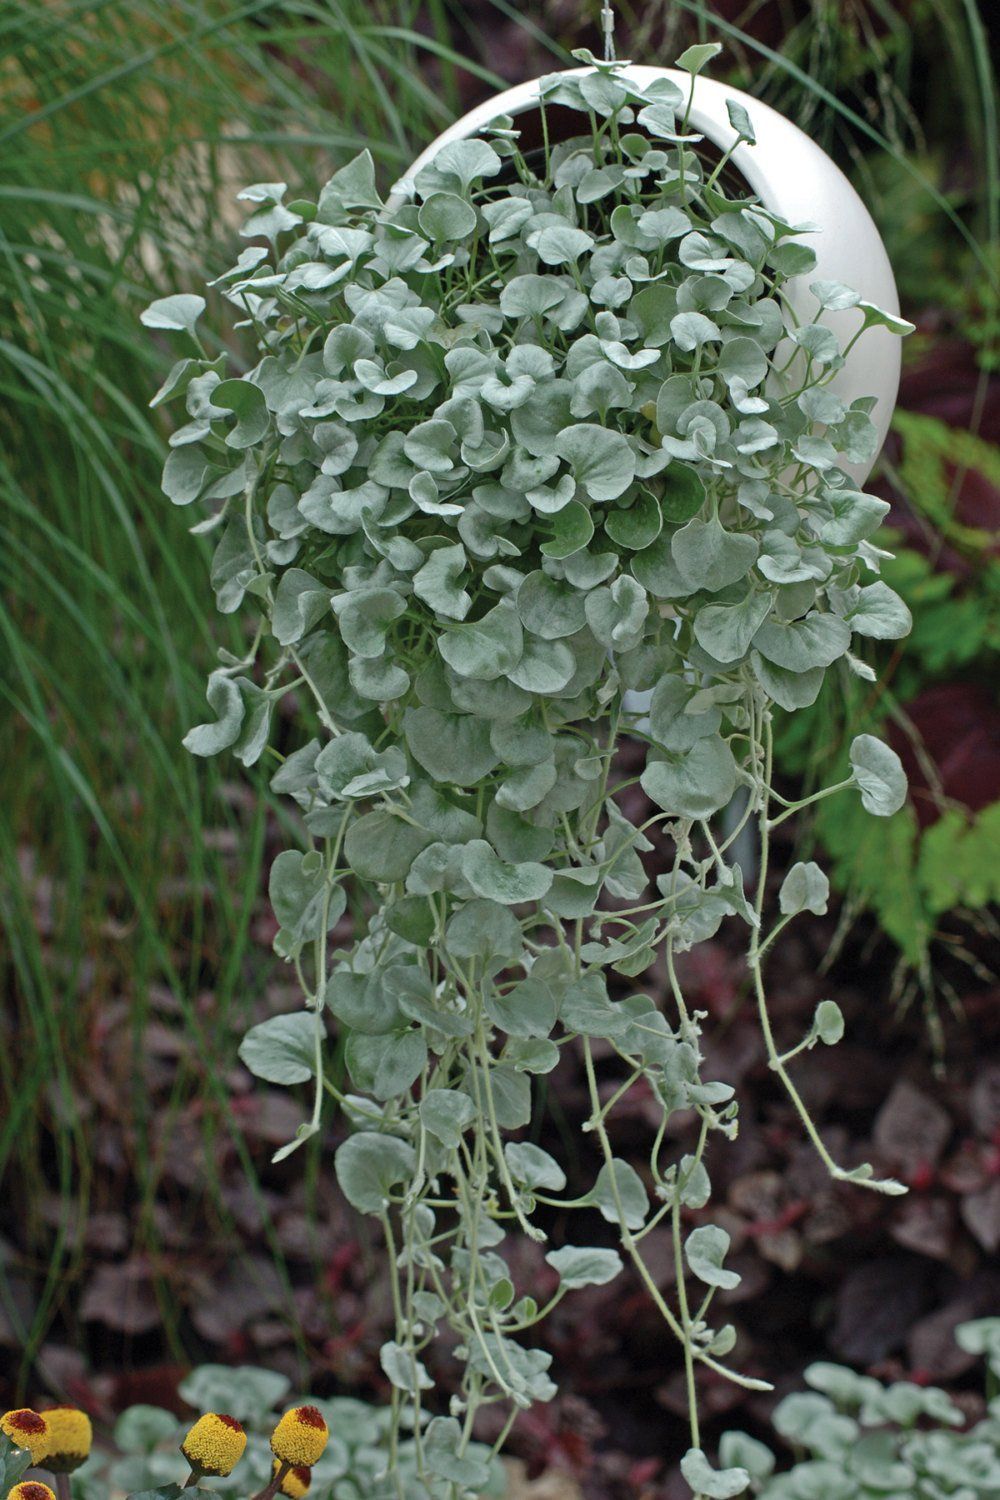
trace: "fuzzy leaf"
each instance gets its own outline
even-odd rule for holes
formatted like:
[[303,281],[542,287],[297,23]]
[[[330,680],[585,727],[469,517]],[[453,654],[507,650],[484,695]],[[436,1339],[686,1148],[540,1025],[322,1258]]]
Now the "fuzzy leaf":
[[608,1222],[635,1230],[643,1227],[649,1208],[649,1202],[645,1187],[635,1170],[625,1161],[614,1159],[602,1166],[589,1198]]
[[571,557],[585,548],[594,535],[594,523],[587,508],[574,499],[549,519],[553,535],[552,539],[543,543],[540,549],[544,556],[559,560]]
[[745,106],[730,98],[727,102],[727,111],[730,123],[740,136],[750,144],[756,144],[756,135],[750,117]]
[[472,604],[472,598],[457,582],[467,568],[467,558],[463,545],[457,544],[437,548],[430,553],[426,562],[413,576],[414,593],[440,616],[459,621],[464,620]]
[[693,75],[699,74],[706,65],[722,52],[722,44],[718,42],[711,42],[691,45],[676,61],[676,67]]
[[585,624],[584,595],[579,591],[540,570],[536,570],[523,579],[516,596],[517,611],[525,628],[542,639],[553,640],[571,636]]
[[684,1247],[685,1259],[692,1272],[705,1284],[725,1290],[734,1290],[739,1284],[741,1279],[738,1273],[724,1269],[723,1262],[730,1246],[730,1235],[719,1226],[709,1224],[696,1228],[689,1234]]
[[275,1016],[256,1025],[248,1031],[239,1048],[239,1058],[256,1077],[275,1084],[292,1085],[305,1082],[315,1074],[316,1032],[317,1021],[314,1015],[301,1011],[290,1014]]
[[205,757],[216,754],[236,743],[242,730],[245,713],[244,703],[239,688],[227,671],[220,669],[210,675],[206,691],[208,702],[217,715],[217,721],[193,727],[185,736],[182,743],[190,753]]
[[693,1448],[687,1452],[681,1462],[682,1475],[695,1494],[709,1500],[730,1500],[745,1493],[750,1485],[750,1474],[742,1466],[719,1471],[712,1468],[702,1450]]
[[419,1028],[374,1036],[356,1031],[348,1037],[345,1049],[345,1059],[355,1085],[382,1101],[387,1101],[405,1093],[418,1079],[426,1064],[428,1055],[427,1040]]
[[613,1280],[624,1269],[621,1257],[616,1250],[565,1246],[548,1253],[545,1257],[547,1263],[559,1273],[561,1285],[571,1289],[592,1285],[604,1285]]
[[783,708],[790,711],[809,706],[816,700],[823,682],[824,668],[815,668],[805,672],[793,672],[770,663],[754,649],[751,653],[751,662],[754,672],[765,691]]
[[788,672],[803,673],[818,668],[825,668],[845,654],[850,645],[850,629],[837,615],[813,611],[803,619],[787,622],[776,619],[769,620],[757,632],[753,639],[754,646],[768,661]]
[[461,676],[488,681],[510,673],[520,660],[523,649],[523,630],[517,614],[507,603],[500,603],[476,622],[467,622],[458,627],[446,630],[438,637],[438,649],[445,662]]
[[575,265],[581,256],[593,249],[595,243],[591,235],[567,223],[566,225],[546,226],[535,236],[529,236],[529,241],[544,264],[553,266]]
[[423,1442],[424,1455],[427,1468],[433,1474],[460,1487],[466,1492],[485,1493],[490,1480],[489,1450],[481,1445],[467,1445],[463,1440],[462,1427],[455,1418],[434,1417],[428,1425]]
[[398,747],[390,745],[384,752],[376,752],[363,734],[350,732],[341,735],[324,747],[316,761],[316,769],[321,790],[327,797],[348,800],[373,796],[377,793],[405,788],[409,782],[404,755]]
[[834,1045],[842,1039],[845,1029],[844,1016],[835,1001],[823,1000],[817,1006],[813,1023],[813,1028],[817,1037],[826,1045]]
[[609,586],[597,587],[587,595],[585,605],[587,622],[595,637],[609,650],[625,650],[636,643],[649,610],[649,605],[644,589],[632,578],[623,573]]
[[423,1095],[420,1105],[420,1116],[426,1129],[447,1147],[454,1149],[458,1147],[463,1133],[476,1118],[476,1108],[469,1095],[453,1089],[432,1089]]
[[485,998],[486,1009],[492,1022],[510,1036],[532,1038],[547,1038],[555,1024],[558,1010],[557,997],[543,980],[530,975],[506,991],[496,990],[488,991]]
[[361,1132],[346,1138],[335,1154],[335,1170],[338,1182],[349,1203],[361,1213],[379,1213],[387,1203],[392,1190],[409,1181],[415,1171],[416,1155],[413,1147],[398,1138],[373,1132]]
[[[269,897],[281,929],[275,948],[284,957],[296,956],[306,941],[320,936],[326,892],[326,879],[322,861],[316,853],[304,854],[296,850],[285,850],[278,854],[271,867],[269,879]],[[331,901],[328,926],[334,925],[344,910],[346,902],[342,886],[335,889],[337,901]]]
[[205,299],[198,295],[186,294],[175,294],[155,301],[140,313],[140,322],[151,328],[187,332],[194,335],[195,326],[206,306]]
[[465,846],[462,864],[464,874],[477,895],[507,905],[541,899],[552,885],[553,873],[547,866],[531,862],[508,864],[500,859],[490,844],[483,840],[473,840]]
[[906,604],[888,585],[880,580],[869,585],[852,589],[849,593],[849,608],[845,618],[850,629],[870,638],[891,640],[900,638],[908,634],[912,627],[912,617]]
[[476,179],[493,177],[501,170],[501,159],[492,146],[477,137],[447,143],[437,154],[429,167],[435,177],[454,178],[464,193]]
[[615,499],[629,487],[635,475],[635,455],[628,441],[621,433],[591,423],[578,423],[559,432],[555,438],[554,451],[569,464],[576,482],[592,500],[601,502]]
[[421,231],[432,241],[455,241],[464,239],[474,232],[476,224],[476,212],[466,200],[454,193],[440,192],[431,195],[422,205],[418,213],[418,221]]
[[379,1356],[382,1369],[393,1386],[414,1398],[419,1391],[432,1389],[435,1383],[419,1359],[396,1341],[388,1341],[382,1345]]
[[524,691],[535,695],[548,696],[558,694],[571,681],[577,667],[571,647],[563,641],[541,639],[525,633],[521,658],[507,675],[510,682]]
[[451,917],[446,930],[446,942],[449,949],[459,958],[503,958],[512,959],[520,955],[522,947],[522,934],[520,924],[506,907],[488,899],[480,899],[469,902]]
[[549,1191],[557,1192],[565,1188],[567,1180],[564,1171],[550,1154],[529,1142],[508,1142],[504,1147],[504,1154],[514,1181],[530,1189],[539,1188]]
[[332,592],[306,571],[290,567],[281,577],[276,590],[271,624],[276,639],[283,645],[297,643],[327,614]]
[[673,816],[698,819],[709,817],[729,803],[735,793],[737,782],[736,764],[728,744],[716,734],[698,740],[686,754],[650,761],[641,775],[641,786],[654,802]]
[[445,714],[426,705],[407,709],[402,723],[406,742],[416,761],[435,781],[460,785],[472,785],[481,780],[495,768],[500,759],[491,742],[489,722],[472,716]]
[[829,880],[821,868],[814,861],[795,863],[785,876],[779,894],[779,908],[784,915],[792,916],[807,910],[820,916],[827,912],[829,897]]
[[851,745],[849,756],[855,782],[860,791],[862,804],[869,813],[878,816],[890,816],[899,810],[906,801],[907,781],[899,756],[887,745],[870,735],[864,734],[856,737]]
[[749,649],[752,640],[769,613],[773,602],[773,595],[765,592],[750,592],[743,601],[734,605],[709,605],[700,609],[694,619],[694,633],[699,645],[720,663],[739,662]]
[[386,883],[404,880],[418,854],[433,841],[431,835],[387,811],[375,811],[353,821],[348,830],[344,843],[345,854],[354,872],[363,879]]
[[715,516],[706,521],[693,519],[672,537],[673,559],[684,581],[693,588],[715,592],[743,579],[758,556],[759,544],[753,536],[726,530]]

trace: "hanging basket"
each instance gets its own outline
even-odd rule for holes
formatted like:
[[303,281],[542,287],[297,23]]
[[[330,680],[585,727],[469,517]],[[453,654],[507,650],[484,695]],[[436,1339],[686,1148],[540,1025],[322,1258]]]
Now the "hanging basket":
[[[899,308],[897,289],[885,247],[874,222],[858,193],[830,157],[796,125],[771,107],[728,85],[700,76],[695,81],[689,129],[702,135],[709,148],[725,153],[738,138],[726,111],[729,100],[745,106],[754,124],[756,144],[739,143],[731,155],[730,167],[771,212],[790,225],[809,224],[816,228],[805,240],[817,254],[815,271],[792,281],[787,288],[789,314],[804,323],[812,322],[817,307],[808,286],[815,281],[841,282],[860,293],[862,299],[897,315]],[[847,405],[861,397],[877,397],[873,417],[880,450],[888,431],[898,391],[900,372],[900,340],[886,328],[872,328],[852,351],[829,384]],[[475,135],[501,115],[539,117],[539,98],[548,74],[517,85],[491,97],[453,123],[426,148],[396,187],[395,202],[405,198],[411,179],[449,143]],[[660,78],[673,82],[687,94],[692,78],[678,70],[622,63],[621,75],[643,88]],[[830,327],[846,342],[862,324],[862,316],[855,308],[826,315]],[[870,474],[873,462],[842,465],[861,486]],[[589,67],[567,70],[566,76],[586,74]],[[531,121],[522,118],[518,125],[529,130]]]

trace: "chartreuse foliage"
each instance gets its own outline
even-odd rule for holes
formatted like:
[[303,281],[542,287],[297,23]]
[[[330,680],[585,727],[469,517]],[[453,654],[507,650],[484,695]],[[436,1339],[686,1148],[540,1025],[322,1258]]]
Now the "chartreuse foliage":
[[[855,306],[858,329],[906,326],[837,284],[812,282],[814,322],[793,318],[785,287],[815,263],[802,234],[706,175],[687,123],[687,97],[667,80],[639,90],[606,64],[577,77],[552,76],[542,101],[579,112],[579,136],[550,146],[536,172],[520,154],[511,120],[446,148],[386,207],[365,154],[341,169],[313,202],[289,198],[281,182],[248,188],[247,248],[221,282],[261,355],[239,378],[197,346],[198,296],[153,305],[146,320],[194,342],[155,400],[183,401],[189,420],[174,433],[163,486],[175,505],[206,504],[217,541],[212,577],[220,609],[256,621],[245,655],[223,654],[207,686],[211,717],[186,738],[197,755],[230,750],[247,766],[266,754],[273,705],[293,688],[314,698],[323,731],[282,760],[271,786],[299,806],[304,846],[276,859],[270,881],[279,953],[298,968],[306,1007],[253,1028],[241,1055],[264,1079],[314,1085],[313,1119],[279,1156],[319,1130],[324,1096],[336,1097],[351,1131],[335,1156],[338,1181],[354,1208],[381,1221],[393,1270],[397,1328],[381,1357],[393,1394],[385,1477],[370,1495],[456,1497],[481,1489],[487,1466],[471,1444],[477,1412],[490,1403],[506,1410],[497,1453],[520,1410],[554,1395],[547,1352],[519,1338],[575,1287],[609,1280],[629,1258],[684,1352],[693,1435],[684,1473],[698,1496],[736,1494],[744,1473],[713,1471],[699,1446],[697,1367],[752,1385],[727,1363],[735,1335],[711,1314],[715,1290],[734,1287],[725,1231],[706,1220],[688,1234],[683,1213],[705,1208],[711,1190],[702,1155],[710,1133],[735,1134],[733,1088],[700,1077],[699,1021],[677,983],[673,959],[732,918],[743,923],[767,1055],[834,1176],[892,1193],[899,1186],[830,1160],[787,1071],[791,1055],[841,1035],[840,1013],[828,1002],[792,1053],[780,1056],[768,1018],[763,959],[777,931],[799,911],[823,909],[827,883],[814,865],[791,871],[774,917],[763,910],[770,829],[796,810],[771,788],[771,710],[812,704],[833,662],[868,672],[851,654],[852,638],[904,633],[908,611],[878,577],[883,502],[855,490],[840,464],[872,456],[871,401],[845,408],[828,384],[846,357],[824,315]],[[559,1163],[515,1136],[532,1118],[533,1078],[549,1073],[568,1044],[582,1049],[602,1166],[588,1193],[571,1201]],[[537,1205],[596,1208],[617,1231],[621,1251],[571,1244],[547,1252],[560,1286],[546,1308],[515,1283],[503,1251],[508,1230],[542,1240]],[[906,795],[899,759],[876,738],[858,737],[843,782],[875,816],[894,813]],[[662,1112],[645,1175],[613,1155],[612,1106],[640,1083]],[[658,811],[635,827],[616,804],[609,772],[624,733],[648,742],[642,785]],[[429,1349],[445,1324],[464,1369],[448,1416],[434,1417]],[[668,1299],[645,1264],[643,1238],[662,1223],[673,1234],[679,1281]],[[747,824],[757,830],[762,876],[752,903],[727,852]],[[665,1142],[671,1113],[694,1110],[702,1126],[696,1151],[676,1161]],[[591,1044],[609,1043],[625,1069],[622,1089],[602,1103]],[[673,851],[649,901],[643,860],[654,824],[667,830]],[[663,1008],[631,983],[663,951],[672,991]],[[351,1093],[341,1094],[325,1068],[328,1024],[344,1038]],[[334,948],[329,935],[350,902],[359,922],[353,948]],[[743,808],[724,838],[712,822],[740,796]],[[693,75],[716,49],[700,47],[680,60]]]

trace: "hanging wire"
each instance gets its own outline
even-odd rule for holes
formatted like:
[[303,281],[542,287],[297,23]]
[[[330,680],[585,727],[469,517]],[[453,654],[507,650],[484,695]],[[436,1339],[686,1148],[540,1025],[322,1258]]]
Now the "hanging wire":
[[615,58],[614,29],[615,19],[612,0],[603,0],[601,16],[601,23],[604,41],[604,59],[606,63],[614,62]]

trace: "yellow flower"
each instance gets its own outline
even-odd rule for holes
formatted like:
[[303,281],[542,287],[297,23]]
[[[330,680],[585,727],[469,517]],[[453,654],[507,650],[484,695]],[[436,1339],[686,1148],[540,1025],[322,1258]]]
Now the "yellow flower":
[[315,1407],[306,1405],[289,1410],[280,1419],[271,1436],[271,1448],[276,1458],[282,1463],[294,1467],[310,1467],[316,1463],[323,1453],[329,1438],[329,1431],[323,1416]]
[[[311,1485],[311,1471],[309,1467],[301,1466],[289,1470],[282,1479],[279,1489],[281,1494],[291,1500],[302,1500]],[[282,1465],[275,1458],[272,1469],[272,1479],[276,1477]]]
[[233,1416],[217,1413],[208,1413],[197,1420],[187,1433],[181,1445],[181,1450],[191,1467],[200,1474],[222,1477],[230,1474],[243,1455],[248,1440],[241,1424]]
[[90,1454],[92,1442],[92,1426],[89,1416],[81,1410],[66,1406],[46,1409],[42,1414],[48,1429],[48,1436],[44,1458],[44,1467],[54,1473],[70,1473],[80,1466]]
[[53,1490],[43,1483],[36,1481],[22,1481],[14,1486],[8,1491],[7,1500],[56,1500]]
[[19,1450],[30,1452],[33,1464],[39,1464],[47,1454],[49,1437],[49,1431],[46,1421],[39,1413],[27,1408],[8,1411],[0,1419],[0,1429]]

